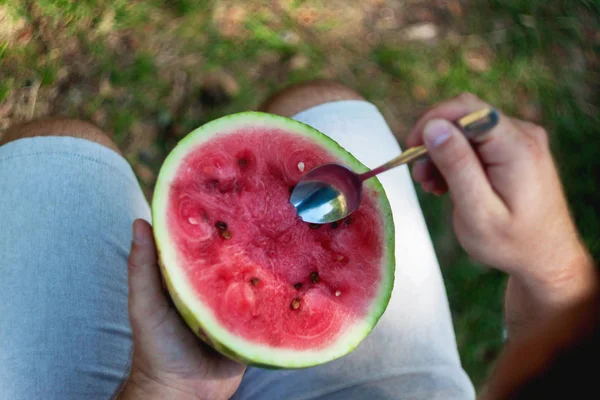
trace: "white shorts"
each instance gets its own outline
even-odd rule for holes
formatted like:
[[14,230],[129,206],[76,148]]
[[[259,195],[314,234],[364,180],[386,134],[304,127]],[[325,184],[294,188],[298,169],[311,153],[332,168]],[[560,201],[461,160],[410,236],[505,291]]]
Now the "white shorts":
[[[130,365],[131,336],[127,314],[127,259],[131,238],[131,223],[136,218],[150,219],[148,206],[127,160],[107,148],[85,140],[66,137],[39,137],[19,140],[0,147],[0,313],[0,376],[1,398],[16,400],[40,398],[51,399],[109,399],[126,376]],[[474,399],[474,389],[460,364],[447,299],[437,261],[407,167],[400,167],[379,176],[392,206],[396,230],[396,282],[388,309],[368,338],[350,355],[324,365],[303,370],[266,370],[249,367],[233,399],[428,399]],[[400,148],[381,115],[372,104],[362,101],[341,101],[319,105],[293,117],[330,136],[370,168],[398,155]]]

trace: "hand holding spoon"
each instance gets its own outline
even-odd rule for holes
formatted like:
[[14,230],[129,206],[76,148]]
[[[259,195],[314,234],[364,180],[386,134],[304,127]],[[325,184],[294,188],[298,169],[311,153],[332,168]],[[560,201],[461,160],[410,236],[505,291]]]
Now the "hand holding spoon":
[[[296,209],[298,214],[305,222],[321,224],[334,222],[345,218],[359,207],[362,196],[362,182],[383,172],[414,160],[427,154],[427,148],[423,145],[407,149],[399,156],[376,168],[361,174],[357,174],[345,166],[337,164],[326,164],[315,168],[304,175],[295,187],[290,198],[290,202]],[[488,131],[496,125],[499,119],[498,112],[492,108],[485,108],[462,117],[455,123],[470,140]]]

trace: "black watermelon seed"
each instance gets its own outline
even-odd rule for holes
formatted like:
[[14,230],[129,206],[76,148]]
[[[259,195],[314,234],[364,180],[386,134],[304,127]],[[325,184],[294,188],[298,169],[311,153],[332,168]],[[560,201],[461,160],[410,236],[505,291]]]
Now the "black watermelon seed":
[[301,282],[297,282],[299,283],[294,284],[294,288],[298,290],[302,288],[303,284]]
[[316,272],[312,272],[309,277],[312,283],[316,283],[320,282],[320,278],[318,272],[314,271]]
[[215,223],[215,227],[220,230],[223,231],[227,230],[228,227],[226,223],[222,221],[218,221]]

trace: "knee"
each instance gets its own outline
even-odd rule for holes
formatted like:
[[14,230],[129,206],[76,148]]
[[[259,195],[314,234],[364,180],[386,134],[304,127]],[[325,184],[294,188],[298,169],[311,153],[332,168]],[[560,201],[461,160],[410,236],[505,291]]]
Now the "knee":
[[86,121],[70,119],[42,119],[16,125],[8,129],[0,139],[0,145],[20,139],[27,138],[49,136],[64,136],[85,139],[97,143],[113,150],[120,154],[118,147],[109,136],[96,126]]
[[352,89],[338,81],[321,79],[323,80],[313,80],[293,85],[282,90],[271,96],[258,110],[288,117],[315,106],[333,101],[350,100],[365,100],[362,96]]

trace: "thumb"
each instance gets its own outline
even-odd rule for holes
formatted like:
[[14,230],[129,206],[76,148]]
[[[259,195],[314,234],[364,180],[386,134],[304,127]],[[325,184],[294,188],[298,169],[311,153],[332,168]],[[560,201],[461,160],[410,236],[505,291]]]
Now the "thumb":
[[140,323],[153,325],[164,318],[168,307],[168,303],[161,289],[161,281],[159,269],[157,263],[157,253],[151,227],[148,222],[138,218],[133,224],[133,238],[130,255],[128,261],[129,303],[129,310],[132,326]]
[[423,139],[432,160],[446,181],[456,207],[468,211],[475,211],[489,205],[500,202],[493,190],[487,177],[483,167],[470,143],[459,129],[451,123],[442,119],[431,119],[425,126],[423,132]]

